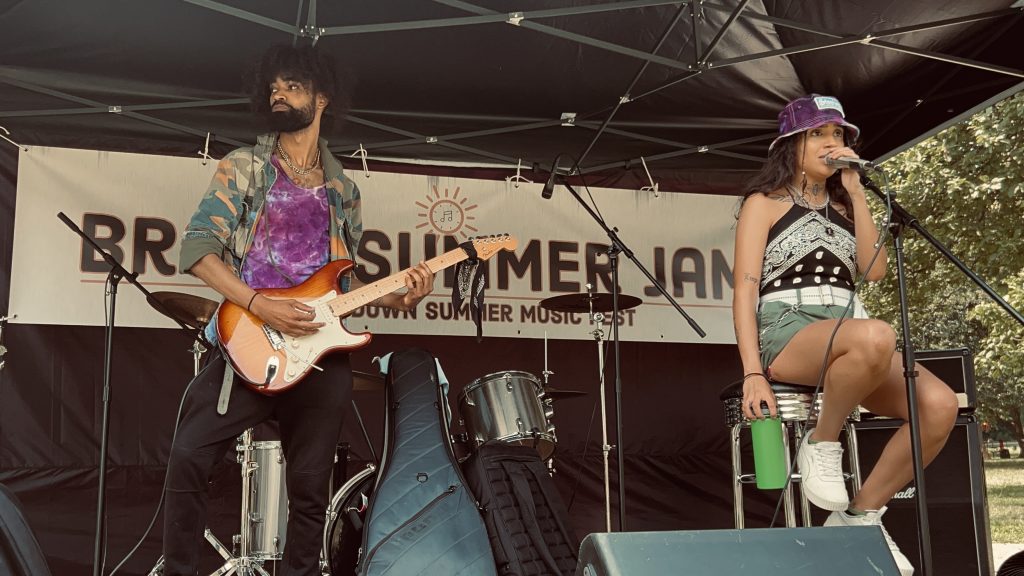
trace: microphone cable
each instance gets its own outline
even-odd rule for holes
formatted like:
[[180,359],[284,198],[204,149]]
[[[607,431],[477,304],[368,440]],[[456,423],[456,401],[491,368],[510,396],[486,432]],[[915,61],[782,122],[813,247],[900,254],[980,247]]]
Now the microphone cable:
[[[822,388],[825,376],[828,369],[834,340],[839,329],[846,319],[865,280],[867,272],[871,269],[877,260],[885,243],[888,239],[890,227],[892,223],[892,195],[886,195],[886,214],[882,224],[879,228],[878,240],[875,245],[875,251],[868,265],[856,281],[851,296],[830,335],[826,347],[819,372],[817,383],[812,394],[812,399],[805,430],[805,435],[811,429],[810,424],[817,422],[818,413],[817,404],[818,395]],[[785,496],[791,486],[793,475],[797,467],[799,459],[799,452],[804,444],[801,440],[790,463],[786,481],[780,492],[769,527],[774,527]],[[888,189],[888,178],[884,171],[877,170],[882,175],[884,187]],[[809,524],[809,519],[803,519],[805,524]]]
[[[114,576],[117,572],[137,551],[149,535],[155,525],[163,506],[168,483],[168,479],[169,465],[165,470],[165,477],[159,500],[153,516],[143,534],[138,541],[125,556],[111,571],[108,576]],[[182,395],[178,408],[176,416],[174,429],[172,436],[171,447],[173,448],[175,438],[179,427],[185,399],[192,385],[198,378],[199,374],[196,374],[190,381]],[[226,365],[226,369],[230,369],[230,365]],[[104,557],[106,554],[106,546],[105,544]],[[208,363],[204,370],[210,365]],[[216,347],[213,351],[217,351]]]

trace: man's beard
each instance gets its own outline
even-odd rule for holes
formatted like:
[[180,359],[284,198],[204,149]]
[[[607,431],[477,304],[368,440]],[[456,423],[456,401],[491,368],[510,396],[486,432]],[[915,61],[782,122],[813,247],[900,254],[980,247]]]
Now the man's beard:
[[295,132],[306,128],[311,125],[315,117],[315,111],[312,101],[307,107],[299,109],[293,108],[284,103],[286,110],[277,111],[271,110],[268,117],[269,125],[271,130],[277,132],[286,133]]

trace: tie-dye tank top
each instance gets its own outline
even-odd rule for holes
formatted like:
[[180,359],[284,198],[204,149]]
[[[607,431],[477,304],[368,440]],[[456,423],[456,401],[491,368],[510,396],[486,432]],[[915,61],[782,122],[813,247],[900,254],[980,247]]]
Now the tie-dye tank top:
[[311,189],[302,188],[294,184],[286,175],[274,155],[272,162],[278,174],[274,184],[268,191],[262,214],[255,228],[253,242],[242,268],[242,278],[251,288],[286,288],[302,282],[327,263],[329,258],[329,211],[326,189],[324,185]]

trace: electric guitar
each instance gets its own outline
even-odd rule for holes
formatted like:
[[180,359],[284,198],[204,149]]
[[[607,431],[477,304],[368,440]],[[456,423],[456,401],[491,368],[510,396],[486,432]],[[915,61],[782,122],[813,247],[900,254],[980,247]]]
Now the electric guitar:
[[[407,270],[403,271],[343,294],[338,287],[340,277],[352,269],[352,260],[343,259],[328,263],[302,283],[290,288],[257,290],[262,296],[272,299],[294,299],[314,308],[316,317],[312,321],[326,323],[315,334],[298,337],[288,336],[273,328],[243,307],[226,300],[219,306],[216,332],[233,368],[251,389],[267,395],[277,394],[294,386],[311,370],[321,370],[315,363],[323,356],[331,352],[355,350],[368,344],[373,336],[368,332],[351,334],[342,324],[341,319],[361,307],[404,286]],[[514,250],[517,244],[515,237],[506,234],[469,239],[479,260],[485,260],[501,250]],[[430,270],[436,273],[469,258],[467,252],[459,247],[425,262]]]

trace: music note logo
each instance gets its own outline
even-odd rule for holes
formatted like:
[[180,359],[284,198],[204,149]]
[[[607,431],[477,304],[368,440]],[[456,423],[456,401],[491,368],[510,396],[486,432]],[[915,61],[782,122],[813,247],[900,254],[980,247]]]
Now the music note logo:
[[441,193],[436,186],[432,186],[432,194],[426,196],[426,204],[419,201],[414,203],[424,211],[417,214],[425,220],[416,226],[417,229],[431,227],[437,234],[453,236],[461,235],[463,239],[479,231],[470,221],[477,219],[470,212],[478,208],[477,204],[468,205],[469,199],[464,196],[460,198],[460,188],[456,187],[453,193],[446,188]]

